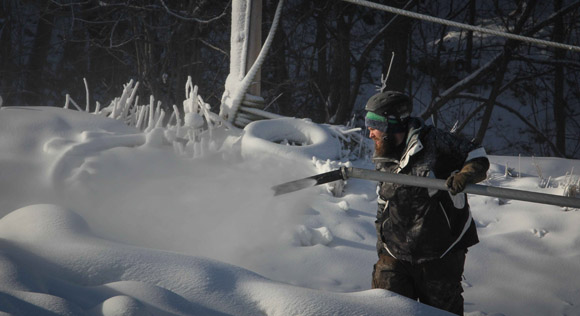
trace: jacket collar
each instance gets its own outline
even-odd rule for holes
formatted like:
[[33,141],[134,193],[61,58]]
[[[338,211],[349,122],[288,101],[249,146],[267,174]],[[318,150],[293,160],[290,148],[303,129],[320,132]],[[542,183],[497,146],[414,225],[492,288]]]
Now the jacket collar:
[[423,129],[425,125],[423,121],[419,118],[411,118],[411,120],[409,123],[409,128],[407,136],[406,144],[406,148],[401,158],[399,165],[399,169],[405,168],[408,164],[411,157],[421,151],[424,147],[421,142],[419,138],[420,133]]

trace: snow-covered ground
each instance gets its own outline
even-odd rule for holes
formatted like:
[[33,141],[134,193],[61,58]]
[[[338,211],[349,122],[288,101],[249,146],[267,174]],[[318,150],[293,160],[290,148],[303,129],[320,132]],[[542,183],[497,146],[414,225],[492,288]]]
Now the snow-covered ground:
[[[349,179],[341,196],[335,197],[326,185],[275,197],[270,186],[336,168],[338,163],[321,156],[317,159],[273,151],[253,140],[245,145],[234,132],[215,130],[213,137],[222,140],[195,159],[176,154],[158,129],[145,134],[118,121],[76,111],[53,108],[0,108],[0,315],[442,315],[446,313],[383,290],[370,290],[371,269],[376,259],[374,221],[376,206],[375,183]],[[580,315],[580,212],[557,207],[471,195],[470,199],[481,242],[468,252],[464,282],[466,315]],[[580,173],[580,160],[494,156],[486,184],[562,195],[565,184],[578,178],[566,173]],[[368,159],[349,162],[358,167],[373,168]],[[506,165],[522,177],[505,177]],[[252,146],[252,152],[244,154],[243,146]],[[314,139],[319,131],[313,126]]]

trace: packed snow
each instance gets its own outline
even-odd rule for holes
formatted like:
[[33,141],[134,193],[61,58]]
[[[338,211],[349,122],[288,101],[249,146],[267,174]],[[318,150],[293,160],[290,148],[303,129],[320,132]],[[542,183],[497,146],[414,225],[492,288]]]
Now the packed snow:
[[[195,158],[177,154],[164,130],[155,127],[145,133],[116,120],[77,111],[45,107],[5,107],[0,109],[0,315],[449,315],[443,312],[384,290],[370,290],[372,265],[376,262],[374,220],[376,209],[375,182],[352,179],[340,184],[325,185],[274,197],[271,186],[347,165],[373,169],[367,156],[353,161],[336,161],[338,142],[325,133],[327,127],[296,119],[272,120],[249,125],[245,131],[222,128],[214,130],[211,148]],[[463,284],[467,316],[494,315],[580,315],[580,212],[574,209],[480,196],[469,196],[481,242],[469,250]],[[488,178],[483,184],[562,195],[579,181],[580,161],[551,158],[493,156]]]

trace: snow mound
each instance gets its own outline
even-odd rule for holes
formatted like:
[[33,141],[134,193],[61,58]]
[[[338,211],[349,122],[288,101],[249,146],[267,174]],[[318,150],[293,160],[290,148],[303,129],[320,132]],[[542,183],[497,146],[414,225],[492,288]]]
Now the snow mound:
[[321,126],[305,119],[285,118],[277,119],[256,121],[249,124],[244,128],[244,134],[241,141],[241,153],[244,158],[264,157],[266,155],[274,155],[280,157],[294,159],[310,159],[314,157],[321,159],[337,159],[340,147],[340,142]]
[[93,234],[84,220],[74,212],[55,205],[32,205],[12,212],[0,220],[0,236],[3,247],[0,253],[0,275],[2,279],[0,290],[0,310],[7,313],[33,315],[227,315],[383,315],[386,310],[392,315],[415,313],[428,310],[431,315],[445,315],[445,313],[419,305],[415,302],[382,290],[372,290],[347,294],[333,293],[301,288],[271,281],[245,269],[203,258],[125,245],[102,239]]
[[327,245],[332,242],[334,237],[330,231],[327,227],[313,228],[309,228],[303,225],[299,225],[296,230],[296,239],[301,246],[313,246],[319,244],[323,245]]

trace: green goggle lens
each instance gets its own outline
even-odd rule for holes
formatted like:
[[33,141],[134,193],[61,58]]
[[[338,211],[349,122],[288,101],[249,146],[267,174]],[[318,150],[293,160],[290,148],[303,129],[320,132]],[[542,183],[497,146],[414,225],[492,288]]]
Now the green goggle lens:
[[386,122],[387,120],[386,118],[375,113],[371,112],[367,112],[366,117],[368,119],[382,122]]

